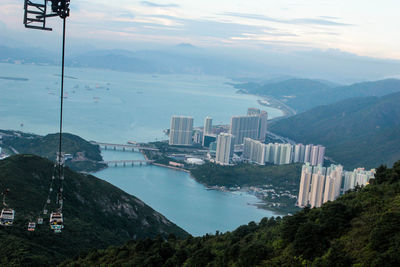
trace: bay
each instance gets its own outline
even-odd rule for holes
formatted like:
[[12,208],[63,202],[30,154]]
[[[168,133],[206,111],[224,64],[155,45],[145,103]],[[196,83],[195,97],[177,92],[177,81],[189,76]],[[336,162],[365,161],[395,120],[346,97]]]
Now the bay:
[[[280,110],[261,107],[256,96],[236,94],[234,89],[229,83],[233,81],[223,77],[200,75],[157,75],[137,74],[95,69],[79,68],[66,68],[64,110],[64,131],[76,134],[88,140],[94,140],[102,142],[125,143],[129,140],[143,142],[166,139],[162,129],[169,128],[171,115],[185,115],[194,117],[195,126],[202,126],[205,116],[212,116],[214,124],[228,124],[231,116],[245,114],[248,107],[257,107],[267,110],[271,119],[282,114]],[[252,205],[258,201],[255,197],[244,193],[233,193],[207,190],[204,186],[196,182],[186,173],[155,166],[143,166],[141,167],[109,168],[94,174],[125,191],[138,197],[178,225],[194,235],[232,230],[241,225],[253,220],[257,221],[264,217],[274,216],[273,212],[259,209]],[[25,131],[44,135],[58,131],[59,115],[59,68],[54,66],[21,65],[0,63],[0,76],[26,78],[28,81],[8,80],[0,79],[0,129],[11,129]],[[103,151],[104,159],[115,159],[144,158],[138,153]]]

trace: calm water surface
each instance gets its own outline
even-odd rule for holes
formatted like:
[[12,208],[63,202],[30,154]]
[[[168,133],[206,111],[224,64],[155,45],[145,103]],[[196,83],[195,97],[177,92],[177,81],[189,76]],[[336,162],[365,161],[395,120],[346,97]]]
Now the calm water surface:
[[[144,142],[165,139],[162,130],[168,128],[172,114],[194,116],[196,126],[202,125],[206,116],[212,116],[215,124],[229,123],[231,116],[245,114],[248,107],[260,107],[255,96],[236,94],[232,86],[227,84],[230,80],[222,77],[210,76],[175,75],[148,75],[79,68],[66,68],[66,74],[72,78],[66,78],[65,89],[64,130],[79,135],[88,140],[125,143],[129,140]],[[209,232],[233,230],[238,226],[253,220],[257,221],[266,216],[273,216],[272,212],[258,209],[250,204],[258,202],[255,197],[244,193],[236,194],[205,190],[204,186],[196,182],[186,173],[154,166],[110,168],[95,174],[97,176],[140,198],[155,209],[192,234],[199,235]],[[59,68],[51,66],[17,65],[0,63],[0,76],[21,77],[28,78],[30,81],[13,81],[0,79],[0,129],[14,129],[41,134],[58,132],[59,100],[59,77],[54,74],[59,73]],[[142,154],[127,152],[103,151],[104,159],[121,159],[142,158]],[[267,109],[270,117],[280,116],[281,112],[275,109]]]
[[[233,230],[240,225],[245,224],[251,221],[258,221],[264,217],[274,216],[273,212],[260,209],[250,205],[259,202],[255,196],[244,193],[233,193],[208,190],[203,186],[190,177],[187,173],[155,166],[129,166],[125,167],[110,167],[94,175],[105,180],[121,188],[127,192],[140,198],[154,209],[160,212],[168,218],[193,235],[202,235],[206,233],[215,233],[216,230],[223,231]],[[103,151],[103,157],[108,160],[127,159],[139,159],[143,158],[140,153],[107,151]]]

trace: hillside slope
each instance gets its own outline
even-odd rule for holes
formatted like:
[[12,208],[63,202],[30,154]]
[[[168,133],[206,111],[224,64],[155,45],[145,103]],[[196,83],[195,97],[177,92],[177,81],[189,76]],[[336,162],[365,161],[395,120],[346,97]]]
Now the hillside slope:
[[310,209],[306,208],[292,216],[287,216],[283,218],[263,218],[259,224],[252,222],[242,226],[232,232],[178,240],[171,238],[166,241],[161,239],[138,241],[131,241],[123,246],[93,251],[77,259],[64,262],[61,266],[219,266],[353,266],[400,266],[400,195],[400,161],[395,164],[394,169],[378,168],[376,178],[373,184],[346,194],[335,201],[326,203],[320,208]]
[[141,201],[106,182],[90,175],[78,174],[66,168],[65,173],[64,196],[64,212],[65,228],[60,235],[54,234],[49,228],[48,219],[33,233],[27,231],[27,225],[30,220],[35,220],[42,209],[47,196],[52,173],[53,165],[50,161],[31,155],[16,155],[0,161],[0,180],[1,190],[10,189],[7,202],[16,212],[15,226],[7,228],[0,228],[0,260],[0,265],[5,266],[25,264],[48,265],[54,265],[68,257],[72,257],[82,251],[86,251],[93,248],[102,248],[112,245],[116,245],[135,238],[139,239],[161,235],[165,237],[172,233],[180,237],[186,237],[187,233]]
[[355,97],[374,96],[382,96],[400,91],[400,80],[394,79],[388,79],[376,81],[356,83],[348,86],[341,86],[337,87],[327,83],[316,80],[304,79],[288,79],[288,80],[271,83],[269,83],[262,85],[254,83],[248,83],[235,85],[235,87],[245,92],[252,94],[271,96],[300,112],[305,111],[316,106],[329,104],[349,98]]
[[[69,133],[63,133],[62,151],[73,156],[73,159],[65,162],[67,166],[74,170],[79,171],[93,172],[106,167],[107,165],[98,162],[103,160],[102,159],[100,148],[96,145],[94,145],[80,137]],[[59,140],[59,135],[58,133],[42,136],[11,131],[1,131],[9,134],[9,136],[3,136],[3,147],[12,147],[20,153],[27,154],[34,154],[55,161],[56,157],[56,152],[58,152]]]
[[290,138],[299,142],[306,143],[322,144],[326,146],[326,154],[347,168],[353,168],[363,166],[369,168],[382,164],[392,165],[400,156],[400,93],[396,93],[381,97],[374,97],[354,98],[346,100],[333,104],[325,106],[320,106],[313,109],[289,118],[281,120],[270,126],[270,131]]

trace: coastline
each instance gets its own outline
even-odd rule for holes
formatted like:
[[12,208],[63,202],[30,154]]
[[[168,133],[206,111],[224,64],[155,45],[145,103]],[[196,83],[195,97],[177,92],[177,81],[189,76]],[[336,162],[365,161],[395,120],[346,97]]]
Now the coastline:
[[179,171],[182,171],[190,174],[190,171],[185,169],[180,168],[172,166],[170,166],[158,163],[153,163],[151,164],[157,166],[171,169]]
[[[262,188],[251,186],[249,186],[238,188],[214,185],[215,186],[211,186],[199,181],[192,173],[190,170],[160,163],[153,162],[152,165],[177,171],[181,171],[187,173],[191,179],[204,186],[206,190],[214,190],[222,192],[226,192],[234,194],[235,193],[243,193],[255,196],[259,202],[255,203],[248,204],[264,210],[275,212],[279,216],[284,216],[289,214],[292,212],[283,207],[275,206],[275,204],[268,201],[264,199],[262,195],[258,193]],[[144,151],[140,150],[143,156],[147,161],[149,159]]]
[[[282,113],[282,115],[268,120],[269,122],[273,121],[278,120],[296,115],[297,113],[295,110],[284,103],[271,96],[265,95],[253,94],[249,93],[245,90],[241,89],[239,89],[235,91],[238,94],[246,94],[256,96],[262,98],[257,100],[258,104],[263,106],[280,110]],[[234,84],[231,85],[235,88],[236,88]]]

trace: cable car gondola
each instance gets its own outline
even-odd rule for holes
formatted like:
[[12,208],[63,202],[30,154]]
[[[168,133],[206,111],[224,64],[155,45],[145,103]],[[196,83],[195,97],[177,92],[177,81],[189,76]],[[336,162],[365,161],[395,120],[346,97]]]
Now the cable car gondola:
[[50,228],[56,232],[54,233],[59,233],[64,228],[63,221],[63,216],[61,212],[52,212],[50,216]]
[[15,215],[15,211],[13,209],[7,208],[3,208],[5,209],[2,209],[0,217],[0,225],[5,226],[12,226],[13,224],[14,219]]
[[31,232],[35,231],[36,227],[36,223],[34,222],[29,222],[28,225],[28,229],[27,230]]

